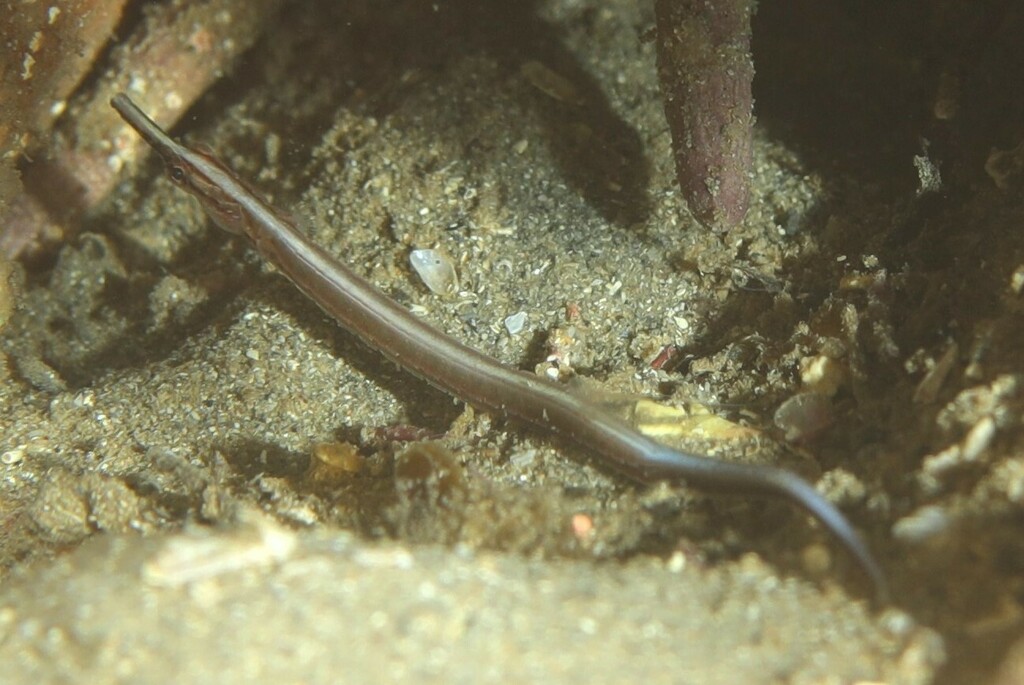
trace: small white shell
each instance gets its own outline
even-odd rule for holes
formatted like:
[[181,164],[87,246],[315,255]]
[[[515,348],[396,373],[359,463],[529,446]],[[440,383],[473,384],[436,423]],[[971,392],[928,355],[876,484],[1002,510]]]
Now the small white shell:
[[450,258],[441,251],[432,249],[416,249],[411,252],[409,257],[411,265],[427,287],[436,294],[445,295],[450,295],[458,290],[458,277],[454,266]]
[[515,335],[521,332],[525,327],[527,320],[527,312],[521,311],[505,318],[504,323],[505,326],[510,335]]
[[897,521],[892,528],[893,537],[903,542],[912,543],[919,543],[926,542],[948,531],[953,522],[947,512],[937,505],[925,505]]

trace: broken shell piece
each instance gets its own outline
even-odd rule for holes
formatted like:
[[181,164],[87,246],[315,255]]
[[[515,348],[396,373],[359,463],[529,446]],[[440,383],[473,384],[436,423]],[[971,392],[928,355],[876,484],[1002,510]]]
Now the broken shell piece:
[[436,294],[443,295],[449,295],[455,293],[458,289],[458,277],[454,265],[449,257],[441,251],[433,249],[416,249],[411,252],[409,258],[411,265],[427,287]]
[[929,403],[935,401],[950,372],[958,358],[959,349],[957,344],[953,341],[936,363],[929,369],[916,388],[913,398],[915,403]]
[[587,347],[583,327],[572,323],[564,326],[556,327],[549,331],[546,343],[548,353],[544,362],[535,368],[535,372],[557,381],[566,381],[575,374],[574,365],[580,363],[587,365],[592,364],[594,355]]
[[547,95],[559,101],[577,105],[581,105],[586,102],[574,84],[570,81],[539,62],[535,61],[528,61],[521,65],[520,70],[521,75],[525,78],[536,88]]
[[819,434],[833,423],[834,417],[831,401],[829,397],[821,393],[811,392],[797,394],[783,402],[775,412],[774,419],[776,426],[784,431],[786,440],[792,442],[800,442],[808,440]]
[[683,439],[692,438],[714,440],[736,440],[748,438],[757,434],[755,430],[729,421],[713,414],[704,406],[695,402],[687,403],[686,408],[671,406],[644,399],[636,402],[632,412],[632,421],[638,430],[648,436],[660,440]]
[[996,433],[996,423],[992,416],[985,416],[980,419],[970,430],[964,439],[962,446],[962,454],[964,461],[971,462],[977,461],[989,447]]

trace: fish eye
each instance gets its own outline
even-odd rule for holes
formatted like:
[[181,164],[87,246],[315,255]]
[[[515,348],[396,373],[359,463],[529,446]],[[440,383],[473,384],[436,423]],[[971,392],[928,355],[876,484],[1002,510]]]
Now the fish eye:
[[185,171],[179,166],[172,166],[169,170],[169,175],[173,182],[180,184],[184,182],[186,177]]

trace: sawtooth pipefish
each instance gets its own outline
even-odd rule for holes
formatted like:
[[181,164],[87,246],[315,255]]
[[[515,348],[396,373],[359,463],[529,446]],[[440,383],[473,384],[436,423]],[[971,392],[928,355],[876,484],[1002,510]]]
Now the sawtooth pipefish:
[[771,466],[722,461],[668,447],[640,433],[623,420],[574,395],[551,380],[511,368],[429,326],[310,240],[284,212],[274,209],[212,155],[183,146],[172,139],[124,94],[117,94],[110,102],[120,115],[163,158],[171,182],[196,197],[208,215],[225,231],[245,235],[262,255],[337,322],[394,363],[471,406],[564,436],[620,473],[644,483],[662,480],[680,481],[704,491],[785,498],[805,510],[825,526],[851,554],[874,583],[880,597],[887,587],[882,571],[863,541],[840,511],[805,480],[792,472]]

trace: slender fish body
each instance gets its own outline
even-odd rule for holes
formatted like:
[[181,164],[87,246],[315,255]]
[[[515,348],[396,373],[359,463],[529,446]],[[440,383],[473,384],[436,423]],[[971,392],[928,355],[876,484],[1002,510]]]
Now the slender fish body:
[[563,435],[620,472],[638,481],[675,480],[709,491],[783,497],[803,508],[835,534],[873,581],[880,594],[885,592],[884,575],[868,549],[841,512],[804,480],[791,472],[768,466],[725,462],[674,449],[648,438],[623,421],[563,389],[553,381],[510,368],[427,325],[306,237],[289,218],[265,202],[211,155],[188,148],[172,140],[124,94],[114,96],[110,104],[164,158],[170,180],[195,196],[217,224],[232,233],[245,234],[259,251],[312,300],[347,329],[395,363],[442,390],[475,407]]

